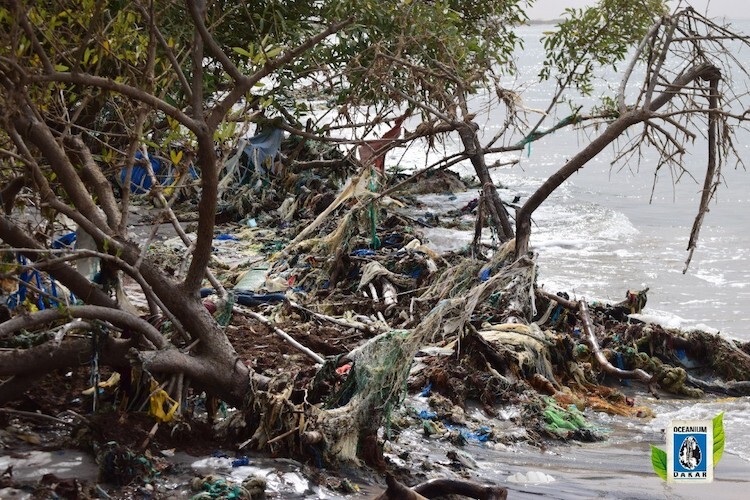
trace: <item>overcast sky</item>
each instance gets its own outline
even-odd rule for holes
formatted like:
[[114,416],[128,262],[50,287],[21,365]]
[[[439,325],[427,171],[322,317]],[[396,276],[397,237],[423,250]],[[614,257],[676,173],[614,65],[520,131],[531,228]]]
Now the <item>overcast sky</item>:
[[[750,19],[750,5],[747,0],[690,0],[688,3],[692,5],[696,10],[702,13],[707,13],[709,17],[726,17],[730,19]],[[596,3],[596,0],[536,0],[533,7],[528,10],[529,17],[532,19],[549,19],[558,18],[564,9],[568,7],[573,7],[578,8]],[[677,5],[678,1],[673,0],[669,2],[673,7]]]

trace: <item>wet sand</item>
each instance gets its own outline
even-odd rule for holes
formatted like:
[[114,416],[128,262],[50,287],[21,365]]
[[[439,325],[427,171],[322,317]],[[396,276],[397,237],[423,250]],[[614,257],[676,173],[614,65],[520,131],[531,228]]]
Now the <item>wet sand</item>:
[[[741,499],[750,497],[750,464],[736,456],[725,454],[716,468],[714,482],[707,484],[678,484],[665,482],[654,473],[651,464],[648,443],[636,443],[630,448],[603,443],[555,447],[548,451],[534,455],[532,451],[517,453],[492,452],[494,462],[480,463],[481,468],[492,466],[497,472],[487,474],[488,479],[492,474],[493,479],[519,472],[526,473],[531,470],[541,471],[554,477],[556,481],[542,485],[527,485],[502,482],[509,490],[509,498],[516,499],[537,498],[578,499],[598,498],[619,499],[659,499],[672,498],[704,500],[709,499]],[[485,475],[481,469],[478,475]]]
[[[449,450],[460,450],[476,462],[476,467],[464,469],[474,481],[504,486],[509,490],[508,499],[552,498],[564,500],[597,498],[618,499],[677,499],[716,500],[750,498],[750,462],[728,450],[737,448],[736,441],[745,438],[733,422],[727,428],[727,447],[720,461],[714,470],[714,482],[705,484],[666,483],[652,469],[650,444],[666,450],[665,438],[658,420],[614,417],[601,413],[587,412],[587,418],[592,425],[606,435],[606,440],[594,443],[566,442],[548,442],[545,450],[526,444],[517,444],[509,446],[486,444],[471,441],[465,446],[457,448],[440,439],[426,438],[421,433],[411,429],[402,432],[394,446],[395,455],[404,450],[410,451],[411,460],[401,465],[414,470],[431,470],[430,475],[445,476],[456,473],[456,469],[445,456]],[[671,411],[682,406],[705,406],[711,416],[719,410],[709,401],[652,400],[641,395],[641,401],[653,407],[657,414]],[[545,484],[523,484],[509,481],[510,476],[518,474],[528,475],[533,470],[553,477],[555,481]],[[726,407],[725,422],[741,406]],[[510,431],[514,426],[506,421]]]

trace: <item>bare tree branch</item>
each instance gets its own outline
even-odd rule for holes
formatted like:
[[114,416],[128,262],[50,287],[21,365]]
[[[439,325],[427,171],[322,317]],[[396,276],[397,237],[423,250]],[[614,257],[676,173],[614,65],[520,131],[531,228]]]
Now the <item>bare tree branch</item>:
[[0,324],[0,338],[6,338],[22,329],[30,330],[55,321],[68,318],[77,318],[107,321],[118,327],[132,330],[141,334],[159,349],[166,349],[170,344],[155,327],[146,321],[122,310],[90,305],[74,306],[58,309],[47,309],[26,315],[20,315]]
[[284,53],[266,62],[262,68],[253,74],[238,81],[234,88],[217,104],[211,112],[207,120],[210,129],[214,130],[224,118],[233,105],[237,102],[258,82],[263,78],[269,75],[275,70],[290,62],[319,43],[326,38],[352,23],[355,19],[351,17],[342,21],[332,24],[318,34],[310,38],[296,47],[288,50]]

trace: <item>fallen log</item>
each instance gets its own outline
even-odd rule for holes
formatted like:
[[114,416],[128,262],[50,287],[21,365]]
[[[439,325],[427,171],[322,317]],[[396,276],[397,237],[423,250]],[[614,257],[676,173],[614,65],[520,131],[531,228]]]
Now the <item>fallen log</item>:
[[387,490],[373,500],[425,500],[426,498],[407,487],[395,479],[392,475],[388,474],[386,477]]
[[407,487],[388,474],[386,478],[387,490],[373,500],[413,500],[430,499],[454,495],[458,495],[479,500],[506,500],[508,492],[506,488],[496,486],[482,485],[468,480],[452,479],[435,479],[427,481],[411,488]]
[[460,495],[479,500],[503,500],[507,499],[508,492],[506,488],[497,486],[482,485],[468,480],[448,479],[435,479],[419,484],[412,489],[426,498],[430,499],[448,495]]

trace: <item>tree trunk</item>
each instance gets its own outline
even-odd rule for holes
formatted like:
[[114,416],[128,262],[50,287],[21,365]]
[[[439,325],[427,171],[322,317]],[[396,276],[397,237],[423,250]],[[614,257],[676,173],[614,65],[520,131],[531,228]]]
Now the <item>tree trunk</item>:
[[709,79],[717,72],[717,68],[713,65],[706,63],[695,66],[679,76],[668,86],[667,91],[661,93],[645,108],[629,111],[623,114],[608,126],[603,133],[577,154],[549,178],[532,195],[516,213],[516,259],[528,252],[531,229],[531,217],[535,210],[558,188],[571,176],[615,140],[631,126],[649,119],[662,107],[677,95],[679,90],[700,77]]
[[498,193],[489,173],[476,133],[477,125],[472,122],[464,122],[459,125],[458,130],[460,136],[466,152],[482,185],[484,192],[487,209],[491,217],[500,242],[503,243],[509,240],[513,237],[513,229],[510,223],[507,211],[499,197]]

